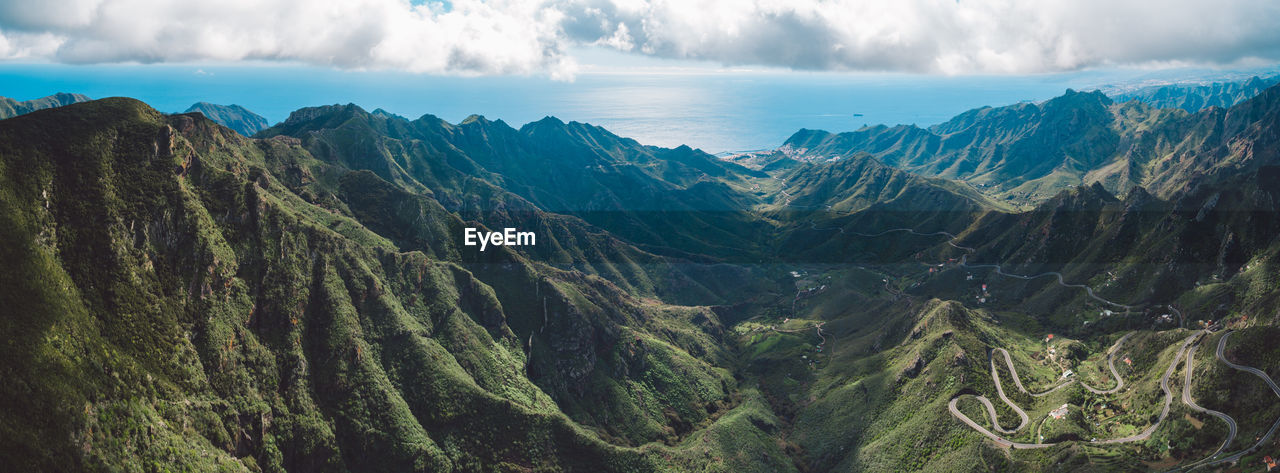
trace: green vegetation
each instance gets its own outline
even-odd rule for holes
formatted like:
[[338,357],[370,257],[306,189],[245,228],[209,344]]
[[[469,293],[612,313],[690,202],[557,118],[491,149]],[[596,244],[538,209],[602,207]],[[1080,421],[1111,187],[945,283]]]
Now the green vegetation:
[[21,102],[5,97],[0,97],[0,119],[8,118],[29,113],[40,110],[68,105],[74,103],[84,102],[90,100],[88,97],[80,94],[64,93],[59,93],[51,96]]
[[[367,471],[520,470],[643,471],[661,468],[663,450],[626,448],[643,443],[681,443],[693,429],[716,425],[739,433],[714,445],[763,444],[755,452],[775,448],[766,434],[739,435],[769,417],[741,400],[717,340],[723,328],[707,308],[652,307],[596,277],[544,267],[508,250],[489,263],[524,269],[474,273],[459,265],[458,247],[421,248],[447,260],[436,260],[393,232],[390,240],[364,226],[375,214],[356,212],[319,178],[296,193],[268,169],[279,169],[298,186],[306,177],[341,172],[286,143],[250,141],[195,116],[166,117],[133,100],[109,99],[0,123],[2,201],[6,246],[3,303],[16,309],[3,319],[8,334],[2,365],[9,382],[2,393],[3,463],[35,470],[150,469],[273,471],[308,469]],[[509,296],[521,284],[547,305],[507,312],[524,300]],[[732,464],[772,464],[755,456]],[[488,286],[481,275],[504,274]]]
[[[1164,92],[1172,102],[1157,99],[1161,92],[1136,92],[1114,101],[1099,91],[1081,92],[1067,90],[1066,94],[1044,102],[978,108],[926,129],[908,125],[864,127],[855,131],[838,133],[801,129],[786,141],[780,152],[791,160],[812,161],[869,156],[886,164],[925,176],[965,181],[993,198],[1018,206],[1036,205],[1067,189],[1099,183],[1112,193],[1127,193],[1135,186],[1142,186],[1165,198],[1185,192],[1188,186],[1199,184],[1196,176],[1212,175],[1227,162],[1246,168],[1265,164],[1243,149],[1226,145],[1234,139],[1269,141],[1258,133],[1267,127],[1251,128],[1243,124],[1261,119],[1268,125],[1274,117],[1262,118],[1274,109],[1280,90],[1257,78],[1232,90],[1183,88]],[[1214,104],[1232,109],[1226,114],[1223,108],[1205,107]]]
[[[692,149],[647,147],[590,125],[548,118],[518,128],[474,116],[457,125],[427,115],[415,121],[350,105],[303,109],[251,139],[195,113],[166,116],[134,100],[107,98],[0,121],[0,308],[0,377],[0,463],[21,471],[929,471],[1162,470],[1199,461],[1215,452],[1227,436],[1227,423],[1184,404],[1185,339],[1196,361],[1189,392],[1198,404],[1230,416],[1240,429],[1227,454],[1251,448],[1280,415],[1272,390],[1261,378],[1216,360],[1216,347],[1228,329],[1225,358],[1280,378],[1278,262],[1280,165],[1238,149],[1274,150],[1278,89],[1230,109],[1189,114],[1073,92],[1050,102],[972,111],[931,129],[871,127],[841,136],[803,130],[782,150],[740,159],[746,167]],[[477,248],[460,242],[466,228],[533,230],[535,246]],[[1229,127],[1230,150],[1192,142],[1203,127]],[[1271,449],[1242,454],[1253,465]],[[1052,445],[1009,450],[1009,442]],[[1097,184],[1068,188],[1083,175]]]

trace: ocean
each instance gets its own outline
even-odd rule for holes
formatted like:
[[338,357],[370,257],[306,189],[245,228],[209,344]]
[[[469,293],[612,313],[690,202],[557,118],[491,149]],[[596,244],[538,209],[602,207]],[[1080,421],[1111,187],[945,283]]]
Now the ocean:
[[141,99],[162,112],[181,112],[196,101],[241,105],[277,123],[298,107],[351,102],[371,111],[378,108],[413,119],[428,113],[456,123],[475,113],[516,126],[548,116],[596,124],[645,144],[672,147],[684,144],[712,153],[767,149],[777,147],[799,128],[847,131],[874,124],[912,124],[923,126],[939,123],[968,109],[1050,99],[1070,88],[1085,90],[1142,76],[1141,70],[1092,71],[1018,76],[940,76],[903,74],[776,71],[691,71],[627,73],[580,73],[572,83],[520,76],[480,77],[434,76],[396,72],[344,71],[299,65],[75,65],[0,63],[0,95],[23,101],[60,92],[82,93],[91,97],[126,96]]

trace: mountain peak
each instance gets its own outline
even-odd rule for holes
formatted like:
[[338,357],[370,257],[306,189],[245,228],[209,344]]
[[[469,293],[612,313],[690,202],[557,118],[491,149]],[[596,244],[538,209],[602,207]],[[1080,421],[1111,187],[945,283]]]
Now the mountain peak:
[[337,104],[311,107],[306,107],[293,111],[283,124],[287,125],[294,125],[315,120],[322,117],[332,117],[339,116],[349,118],[355,116],[364,116],[369,114],[364,109],[352,103],[344,105]]
[[58,92],[53,95],[45,98],[52,98],[64,105],[74,103],[83,102],[91,100],[88,96],[76,93]]
[[482,115],[476,114],[472,114],[460,122],[458,126],[463,129],[472,129],[481,131],[483,133],[511,133],[517,131],[504,121],[500,119],[496,120],[490,120]]
[[565,130],[569,125],[557,118],[549,115],[539,120],[525,124],[518,130],[523,134],[535,134],[541,132],[548,132],[561,130]]
[[1068,88],[1062,96],[1051,99],[1043,104],[1045,109],[1056,106],[1068,106],[1075,107],[1088,106],[1105,107],[1113,104],[1112,100],[1099,90],[1095,90],[1088,92],[1081,92]]
[[830,131],[802,128],[801,129],[792,134],[788,139],[784,141],[784,145],[792,145],[793,147],[804,146],[805,143],[831,135]]
[[393,119],[398,119],[408,121],[408,119],[404,117],[387,111],[381,108],[376,108],[371,114],[371,115],[384,118]]
[[556,117],[548,115],[534,123],[542,124],[557,125],[561,125],[562,127],[566,123]]
[[263,117],[254,113],[239,105],[222,105],[205,102],[197,102],[188,108],[184,113],[200,113],[207,118],[221,125],[231,129],[245,136],[251,136],[260,131],[269,127],[270,123]]
[[482,115],[476,114],[471,114],[459,123],[461,125],[469,125],[474,124],[487,125],[493,123]]

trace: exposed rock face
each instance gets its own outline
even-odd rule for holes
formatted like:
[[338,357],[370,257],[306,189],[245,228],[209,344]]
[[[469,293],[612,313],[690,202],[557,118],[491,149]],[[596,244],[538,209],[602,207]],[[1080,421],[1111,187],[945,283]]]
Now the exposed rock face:
[[913,360],[908,365],[899,375],[899,379],[904,377],[909,378],[914,378],[921,373],[925,366],[925,361],[921,355],[917,354]]

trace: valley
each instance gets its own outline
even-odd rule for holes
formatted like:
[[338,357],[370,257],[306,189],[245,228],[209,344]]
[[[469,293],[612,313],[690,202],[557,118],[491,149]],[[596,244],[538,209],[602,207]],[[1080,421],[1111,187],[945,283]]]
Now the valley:
[[[875,127],[835,134],[802,129],[778,150],[718,158],[696,149],[647,146],[592,125],[549,117],[517,128],[475,115],[455,124],[430,115],[412,119],[348,104],[305,108],[267,128],[251,111],[205,106],[251,128],[225,128],[203,112],[164,114],[127,97],[80,101],[0,120],[0,237],[11,243],[0,250],[0,303],[6,343],[1,348],[0,462],[22,470],[423,471],[1176,471],[1254,468],[1279,451],[1280,301],[1280,87],[1233,104],[1189,112],[1072,91],[1046,102],[975,110],[928,129]],[[530,237],[521,244],[469,245],[466,235],[504,235],[508,228]]]

